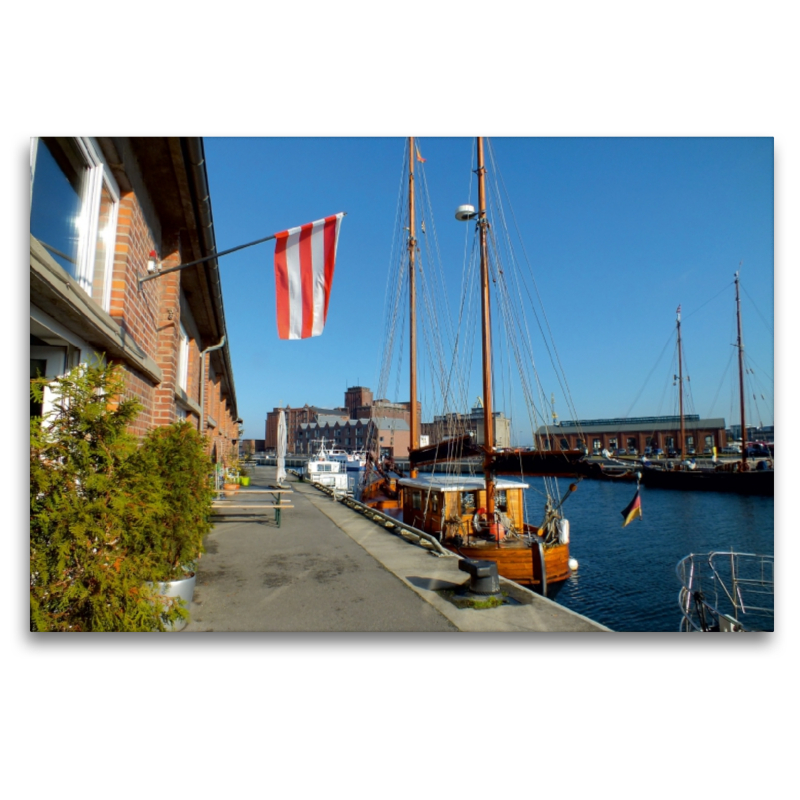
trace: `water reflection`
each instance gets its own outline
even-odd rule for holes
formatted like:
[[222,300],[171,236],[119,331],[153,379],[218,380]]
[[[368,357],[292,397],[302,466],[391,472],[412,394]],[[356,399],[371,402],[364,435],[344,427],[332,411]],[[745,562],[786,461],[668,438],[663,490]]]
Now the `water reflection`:
[[[557,599],[560,604],[618,631],[677,631],[681,619],[677,599],[680,586],[675,570],[677,564],[686,554],[732,549],[748,552],[774,554],[774,498],[740,496],[709,492],[683,492],[641,488],[643,517],[622,528],[621,512],[634,496],[635,484],[584,480],[564,506],[571,527],[571,553],[579,560],[579,571],[566,582]],[[531,488],[526,496],[531,522],[541,515],[541,493]],[[532,485],[539,479],[530,479]]]

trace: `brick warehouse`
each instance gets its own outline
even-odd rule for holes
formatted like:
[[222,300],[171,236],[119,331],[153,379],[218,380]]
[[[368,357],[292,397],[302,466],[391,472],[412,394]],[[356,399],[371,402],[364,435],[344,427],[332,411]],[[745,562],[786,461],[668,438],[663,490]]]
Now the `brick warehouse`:
[[[639,454],[644,453],[646,447],[657,447],[662,449],[677,448],[680,435],[680,416],[675,416],[563,421],[555,426],[541,427],[537,430],[537,437],[543,449],[578,449],[585,448],[591,453],[606,449],[611,451],[621,448],[628,450],[635,449]],[[700,453],[715,446],[720,450],[726,445],[725,422],[723,418],[700,419],[699,415],[685,415],[684,422],[687,453],[691,448]]]
[[[374,399],[371,391],[365,387],[357,386],[346,389],[344,397],[344,406],[331,409],[307,405],[297,408],[275,408],[267,414],[265,429],[265,446],[267,452],[275,451],[277,444],[277,427],[280,411],[283,410],[287,427],[287,444],[290,452],[309,453],[309,446],[305,428],[300,436],[301,425],[314,423],[323,427],[327,424],[333,425],[338,421],[343,427],[349,421],[376,419],[387,420],[392,418],[410,423],[410,402],[394,402],[384,399]],[[346,437],[336,446],[343,446],[350,451],[364,447],[363,443],[356,444],[357,439],[364,437],[355,434],[351,437]],[[386,425],[380,429],[385,441],[388,441],[390,427],[398,430],[403,427]],[[398,457],[404,457],[408,452],[397,452]],[[352,438],[352,444],[344,444],[347,438]],[[421,403],[417,402],[418,412],[421,415]],[[300,450],[293,450],[298,445]]]
[[[137,433],[184,418],[208,434],[212,451],[219,460],[231,456],[240,434],[218,265],[216,259],[142,283],[138,280],[165,269],[212,255],[216,249],[202,138],[150,138],[34,138],[31,143],[30,338],[31,373],[54,377],[101,354],[122,367],[128,393],[140,399],[144,408],[133,428]],[[45,396],[44,408],[31,408],[31,414],[46,412],[49,398]]]

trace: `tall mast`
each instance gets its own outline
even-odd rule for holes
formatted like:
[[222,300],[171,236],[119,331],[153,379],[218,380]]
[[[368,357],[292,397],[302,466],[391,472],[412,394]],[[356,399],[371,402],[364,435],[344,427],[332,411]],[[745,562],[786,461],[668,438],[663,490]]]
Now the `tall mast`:
[[679,305],[677,311],[677,337],[679,378],[679,399],[680,421],[680,431],[679,450],[682,458],[686,459],[685,444],[685,425],[684,414],[683,391],[682,364],[681,320],[681,313],[680,315],[681,306]]
[[738,338],[737,338],[739,373],[740,395],[740,405],[742,448],[741,468],[743,471],[747,470],[746,446],[747,438],[745,415],[744,373],[743,364],[743,350],[739,285],[739,273],[738,270],[735,275]]
[[494,441],[491,372],[491,327],[488,252],[487,247],[487,229],[485,181],[484,150],[483,137],[477,137],[478,183],[478,198],[479,202],[478,223],[480,236],[481,278],[482,346],[483,395],[484,417],[484,469],[487,496],[486,501],[487,517],[491,525],[494,521],[495,501],[495,490],[492,474]]
[[[409,336],[410,360],[410,450],[415,450],[419,448],[419,424],[417,410],[417,352],[415,266],[416,239],[415,234],[415,201],[414,168],[415,142],[414,137],[409,137],[409,237],[408,241],[409,259],[409,323],[410,327]],[[411,468],[411,478],[417,477],[418,472],[415,468]]]

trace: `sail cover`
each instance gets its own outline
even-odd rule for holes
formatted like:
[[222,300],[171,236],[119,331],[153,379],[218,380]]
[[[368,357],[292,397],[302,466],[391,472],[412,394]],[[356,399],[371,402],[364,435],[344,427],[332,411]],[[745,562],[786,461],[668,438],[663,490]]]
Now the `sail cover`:
[[280,339],[300,339],[318,336],[322,333],[327,316],[334,270],[339,231],[344,212],[308,224],[281,232],[276,234],[275,265],[278,334]]
[[287,448],[287,430],[284,409],[280,409],[277,428],[277,471],[276,478],[278,484],[282,484],[287,476],[285,468],[285,459]]

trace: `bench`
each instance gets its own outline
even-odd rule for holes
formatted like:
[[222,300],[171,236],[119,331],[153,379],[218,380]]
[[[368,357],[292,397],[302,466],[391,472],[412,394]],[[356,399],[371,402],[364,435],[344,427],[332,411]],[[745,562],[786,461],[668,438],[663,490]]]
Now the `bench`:
[[[220,490],[220,494],[226,495],[225,499],[220,499],[212,501],[212,509],[245,509],[249,510],[262,509],[275,509],[275,521],[279,529],[281,525],[281,510],[295,507],[290,503],[283,502],[281,495],[294,493],[291,489],[248,489],[236,492]],[[231,503],[227,497],[235,495],[240,498],[246,495],[257,494],[270,494],[275,502],[269,503]],[[248,515],[244,514],[228,515],[229,516],[264,516],[260,514]],[[227,516],[222,514],[216,514],[213,516],[222,517]]]

